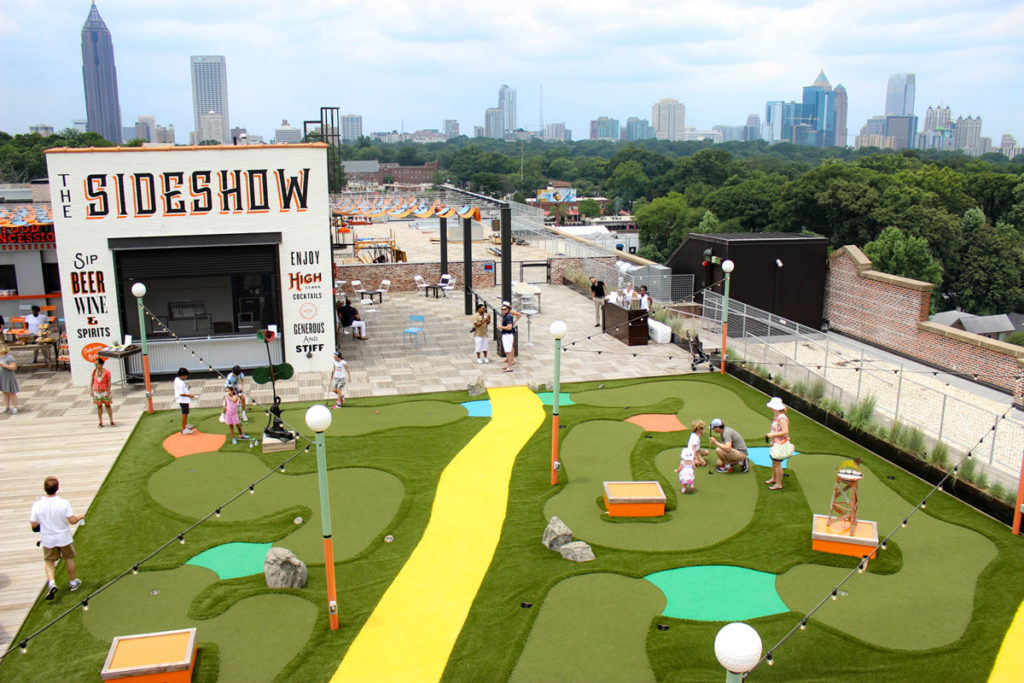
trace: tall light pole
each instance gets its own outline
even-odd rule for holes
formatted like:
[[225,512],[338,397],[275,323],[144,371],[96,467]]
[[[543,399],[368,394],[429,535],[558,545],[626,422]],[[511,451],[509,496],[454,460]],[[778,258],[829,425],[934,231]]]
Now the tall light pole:
[[335,579],[335,570],[333,556],[333,547],[325,447],[324,431],[331,425],[332,417],[330,409],[323,405],[317,403],[308,409],[305,416],[305,421],[308,427],[315,432],[316,456],[322,528],[330,630],[337,630],[339,626]]
[[567,331],[567,325],[562,321],[556,320],[549,326],[549,332],[554,340],[554,368],[552,414],[552,443],[551,466],[551,486],[557,485],[559,464],[558,460],[559,442],[559,408],[560,386],[560,361],[561,341]]
[[714,643],[715,656],[727,672],[726,683],[741,683],[743,679],[743,674],[750,671],[760,660],[762,651],[762,642],[757,631],[747,624],[740,622],[733,622],[723,627],[716,636]]
[[721,353],[720,374],[725,374],[726,355],[728,316],[728,309],[731,273],[734,269],[735,265],[733,261],[727,259],[722,262],[721,267],[725,275],[722,322],[722,338]]
[[131,288],[131,292],[137,299],[142,355],[142,361],[147,401],[147,411],[150,415],[154,412],[148,354],[143,298],[147,290],[145,285],[140,282],[135,282]]

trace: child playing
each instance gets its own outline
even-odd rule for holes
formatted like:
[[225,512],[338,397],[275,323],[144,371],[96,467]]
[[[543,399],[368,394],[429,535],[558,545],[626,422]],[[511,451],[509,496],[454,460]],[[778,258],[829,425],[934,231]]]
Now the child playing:
[[680,456],[681,460],[679,466],[675,471],[679,476],[681,492],[686,493],[691,493],[695,491],[695,474],[694,470],[700,451],[700,440],[706,425],[701,419],[692,423],[692,429],[687,446],[682,449]]
[[196,398],[195,394],[191,394],[186,380],[189,375],[187,368],[181,367],[178,371],[177,376],[173,381],[176,402],[178,403],[181,410],[181,423],[182,425],[181,434],[186,435],[194,434],[193,426],[188,422],[190,410],[191,399]]
[[350,374],[347,365],[340,350],[335,352],[333,362],[333,379],[331,388],[337,394],[337,400],[335,404],[332,408],[337,409],[343,407],[344,403],[344,397],[343,390],[347,380],[350,380]]
[[[241,428],[241,424],[239,414],[239,408],[241,400],[232,385],[225,387],[225,397],[222,411],[224,415],[224,422],[229,426],[229,435],[232,436],[232,444],[237,444],[238,439],[249,439],[248,435],[244,434]],[[237,437],[235,437],[235,431],[237,428]]]
[[241,420],[248,423],[248,418],[246,412],[246,399],[244,393],[244,380],[245,376],[240,366],[235,365],[226,378],[225,387],[229,386],[233,387],[240,403],[240,408]]

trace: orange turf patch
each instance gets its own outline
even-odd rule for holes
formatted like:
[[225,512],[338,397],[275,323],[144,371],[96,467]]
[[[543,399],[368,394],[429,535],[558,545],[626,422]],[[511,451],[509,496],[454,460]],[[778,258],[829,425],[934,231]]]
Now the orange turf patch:
[[643,414],[630,417],[626,421],[642,427],[645,431],[654,432],[661,432],[684,431],[687,429],[678,419],[675,414]]
[[185,435],[178,432],[167,437],[162,444],[163,448],[175,458],[206,452],[218,451],[226,440],[226,436],[222,434],[208,434],[195,430],[193,434]]

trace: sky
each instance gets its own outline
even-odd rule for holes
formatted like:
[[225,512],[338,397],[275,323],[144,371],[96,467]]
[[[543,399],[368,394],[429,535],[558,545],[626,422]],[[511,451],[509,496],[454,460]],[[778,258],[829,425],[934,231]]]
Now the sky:
[[[134,123],[139,115],[155,115],[159,125],[174,124],[178,143],[186,143],[193,124],[189,55],[224,55],[227,60],[230,123],[270,140],[283,118],[300,128],[304,119],[318,119],[320,106],[338,106],[343,114],[362,114],[364,132],[442,129],[444,119],[458,119],[463,135],[484,124],[484,109],[497,106],[497,91],[503,83],[518,90],[517,126],[536,131],[542,123],[564,122],[577,140],[589,137],[589,121],[600,116],[651,119],[651,104],[668,96],[686,104],[686,126],[741,125],[752,112],[763,118],[766,100],[799,100],[822,69],[833,86],[841,83],[848,90],[850,142],[869,116],[883,114],[888,75],[899,72],[916,73],[916,113],[922,122],[927,106],[950,106],[953,116],[982,116],[984,133],[997,145],[1005,132],[1024,142],[1024,3],[1019,0],[814,0],[692,0],[467,2],[463,0],[183,0],[161,4],[100,0],[96,4],[113,37],[123,125]],[[10,0],[0,4],[0,130],[16,135],[41,122],[61,130],[85,115],[80,34],[91,5],[87,0]]]

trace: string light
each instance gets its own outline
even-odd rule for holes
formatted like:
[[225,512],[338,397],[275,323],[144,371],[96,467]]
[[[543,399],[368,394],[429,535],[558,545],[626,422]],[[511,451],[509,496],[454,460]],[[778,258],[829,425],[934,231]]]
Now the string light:
[[84,612],[88,611],[89,607],[88,606],[88,599],[84,599],[81,603],[82,611]]
[[19,645],[20,650],[21,654],[27,654],[27,641],[22,641]]
[[215,513],[215,515],[218,519],[221,515],[221,508],[216,508]]
[[838,594],[837,589],[833,589],[831,593],[831,598],[833,601],[837,600]]
[[184,534],[182,534],[178,536],[179,543],[182,545],[186,544],[185,543],[185,541]]
[[882,550],[886,550],[887,548],[887,543],[884,539],[881,544],[881,548]]
[[766,661],[769,666],[773,666],[774,664],[774,658],[772,652],[770,651],[766,656]]
[[255,492],[254,487],[255,489],[255,484],[251,485],[250,485],[248,490],[250,494],[254,494]]
[[922,510],[926,509],[927,501],[926,499],[925,499],[921,501],[920,507]]
[[806,630],[807,626],[807,619],[805,618],[801,620],[800,626],[800,630]]
[[285,473],[285,464],[283,463],[282,462],[279,466],[279,470],[281,473]]
[[907,527],[908,521],[907,517],[902,520],[901,526],[904,528]]
[[139,566],[140,565],[136,564],[132,566],[132,574],[134,575],[138,575],[139,570]]

